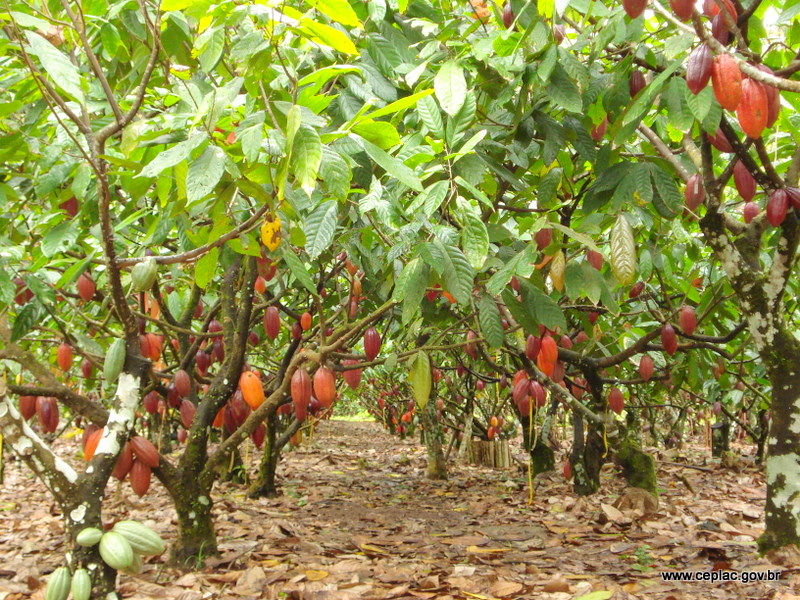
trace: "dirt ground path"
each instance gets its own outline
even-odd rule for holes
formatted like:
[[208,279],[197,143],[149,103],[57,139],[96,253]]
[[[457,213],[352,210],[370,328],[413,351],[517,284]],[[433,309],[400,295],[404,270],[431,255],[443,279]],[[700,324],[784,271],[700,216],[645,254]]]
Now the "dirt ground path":
[[[451,464],[450,478],[443,483],[424,480],[424,449],[412,440],[400,441],[384,433],[376,423],[322,422],[312,440],[285,455],[278,472],[283,494],[275,499],[247,500],[242,487],[226,483],[216,487],[216,509],[220,556],[209,558],[203,570],[183,572],[165,566],[160,558],[151,559],[140,575],[120,577],[123,598],[339,600],[428,599],[567,599],[602,600],[607,598],[688,599],[790,599],[800,590],[800,570],[785,569],[779,582],[663,582],[663,571],[734,571],[738,573],[781,569],[755,556],[753,540],[760,534],[764,477],[752,466],[722,469],[710,464],[705,472],[672,465],[658,471],[662,491],[658,512],[644,519],[635,512],[614,510],[612,502],[625,490],[611,465],[604,469],[602,493],[578,500],[560,473],[536,478],[534,502],[530,505],[524,469],[499,470]],[[15,462],[7,463],[5,485],[0,488],[0,600],[43,598],[40,582],[59,562],[64,549],[60,519],[40,483]],[[155,528],[169,541],[175,537],[175,515],[158,483],[143,500],[115,483],[110,486],[106,517],[110,520],[126,514]],[[255,465],[259,457],[250,446],[245,452],[246,463]]]

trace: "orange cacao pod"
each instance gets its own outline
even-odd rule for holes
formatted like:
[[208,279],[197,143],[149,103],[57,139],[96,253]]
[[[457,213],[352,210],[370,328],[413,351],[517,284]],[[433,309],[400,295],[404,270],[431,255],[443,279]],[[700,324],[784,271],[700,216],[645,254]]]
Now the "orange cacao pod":
[[[347,385],[353,389],[357,389],[360,385],[362,373],[362,369],[349,369],[344,371],[343,372],[343,376]],[[343,366],[351,366],[359,363],[359,361],[352,359],[346,359],[342,361]]]
[[262,384],[258,376],[251,371],[244,371],[240,377],[239,384],[242,394],[243,399],[251,409],[255,410],[264,402],[265,396]]
[[316,397],[324,408],[329,408],[335,399],[336,395],[335,379],[332,371],[326,367],[319,367],[314,375],[313,382],[313,392]]
[[740,125],[745,134],[752,138],[759,138],[767,125],[769,109],[766,90],[764,85],[757,81],[747,78],[742,83],[742,93],[741,100],[737,109],[737,117]]
[[736,110],[742,97],[742,74],[736,61],[730,54],[724,53],[716,56],[713,61],[712,68],[712,85],[715,96],[722,107],[728,110],[732,111]]
[[73,354],[71,346],[65,342],[62,342],[57,349],[57,364],[62,371],[68,371],[72,363],[73,358]]
[[104,432],[104,428],[100,428],[92,432],[86,439],[84,446],[84,457],[87,462],[93,458],[100,440]]
[[312,315],[307,311],[301,315],[300,322],[301,327],[304,332],[310,329],[312,324]]

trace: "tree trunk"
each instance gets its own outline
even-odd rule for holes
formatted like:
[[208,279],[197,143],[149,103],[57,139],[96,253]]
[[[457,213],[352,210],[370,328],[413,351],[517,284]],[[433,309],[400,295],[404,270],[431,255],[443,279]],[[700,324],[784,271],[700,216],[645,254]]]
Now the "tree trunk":
[[277,434],[276,430],[277,420],[277,415],[269,415],[264,422],[265,430],[264,448],[258,474],[248,490],[248,497],[253,498],[263,497],[268,498],[275,497],[279,495],[275,480],[277,466],[280,456],[280,449],[277,445]]
[[423,427],[423,435],[427,453],[427,459],[426,478],[434,480],[443,480],[447,479],[447,469],[443,447],[444,439],[444,434],[440,423],[437,417],[435,401],[432,393],[425,406],[420,412],[420,417]]
[[218,554],[212,514],[212,503],[210,495],[210,490],[206,491],[201,490],[199,485],[188,485],[184,482],[180,489],[180,494],[172,495],[178,518],[178,537],[172,549],[170,561],[178,567],[192,569],[202,567],[205,557]]
[[67,555],[69,568],[73,573],[79,568],[84,568],[89,571],[92,581],[92,598],[105,598],[107,594],[115,592],[116,586],[117,571],[106,564],[99,554],[99,545],[87,547],[76,544],[75,539],[82,530],[88,527],[94,527],[103,530],[101,513],[102,493],[94,494],[83,492],[78,494],[74,502],[62,507],[63,511],[67,535],[70,541],[71,550]]
[[800,344],[787,330],[780,330],[774,343],[775,350],[771,361],[766,362],[772,386],[772,417],[768,443],[766,466],[767,484],[767,495],[765,511],[765,532],[758,541],[759,549],[762,553],[772,549],[791,544],[800,546]]

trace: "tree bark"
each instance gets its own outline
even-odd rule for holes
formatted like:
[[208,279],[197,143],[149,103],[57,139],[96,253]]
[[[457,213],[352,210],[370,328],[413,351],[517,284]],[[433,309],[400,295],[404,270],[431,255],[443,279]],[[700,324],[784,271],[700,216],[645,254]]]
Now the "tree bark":
[[444,434],[436,413],[436,405],[433,392],[425,406],[420,412],[420,418],[423,428],[423,436],[427,452],[427,459],[426,478],[434,480],[446,480],[448,475],[443,446],[444,440]]

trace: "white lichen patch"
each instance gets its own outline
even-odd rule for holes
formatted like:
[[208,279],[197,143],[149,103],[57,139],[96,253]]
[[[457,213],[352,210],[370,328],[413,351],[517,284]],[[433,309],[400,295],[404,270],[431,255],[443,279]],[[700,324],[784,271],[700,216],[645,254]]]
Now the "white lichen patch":
[[800,398],[799,398],[794,401],[793,408],[790,418],[789,427],[790,432],[796,435],[800,435]]
[[73,523],[79,523],[83,522],[83,520],[86,514],[87,508],[85,503],[79,506],[71,511],[70,510],[69,516]]
[[77,481],[78,475],[76,471],[68,464],[59,457],[55,456],[54,461],[54,465],[55,469],[65,477],[70,483],[74,483]]
[[198,498],[198,502],[202,505],[207,506],[209,505],[209,499],[205,496],[199,496]]
[[139,401],[139,380],[130,373],[123,373],[119,376],[116,396],[119,405],[110,411],[106,427],[96,450],[95,454],[110,454],[115,456],[120,452],[119,434],[127,431],[132,428],[135,416],[135,411]]
[[[766,464],[767,483],[771,488],[771,499],[776,508],[791,515],[795,524],[797,534],[800,535],[800,455],[792,453],[782,455],[772,456],[767,459]],[[777,481],[782,475],[782,482]]]

